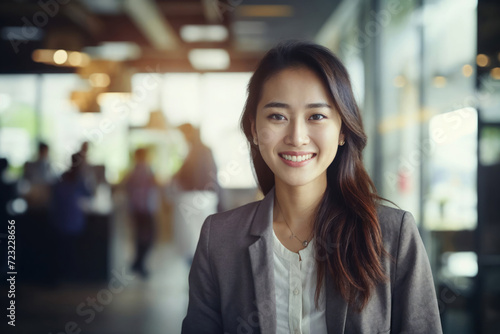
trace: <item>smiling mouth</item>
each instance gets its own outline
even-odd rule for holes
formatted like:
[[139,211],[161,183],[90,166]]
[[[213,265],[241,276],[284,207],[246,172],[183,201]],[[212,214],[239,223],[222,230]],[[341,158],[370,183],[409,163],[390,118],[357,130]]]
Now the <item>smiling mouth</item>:
[[284,159],[288,161],[295,162],[300,162],[309,160],[316,156],[316,154],[314,153],[302,155],[293,155],[281,154],[280,152],[279,156]]

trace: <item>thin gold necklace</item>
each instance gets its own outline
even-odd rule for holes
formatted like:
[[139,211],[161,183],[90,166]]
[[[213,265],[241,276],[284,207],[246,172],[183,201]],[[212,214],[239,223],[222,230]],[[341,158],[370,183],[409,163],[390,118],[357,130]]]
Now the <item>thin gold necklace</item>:
[[302,240],[295,235],[288,223],[284,215],[280,205],[278,199],[276,199],[277,204],[280,212],[287,226],[291,233],[290,239],[294,238],[294,237],[306,248],[309,243],[310,242],[306,239],[307,240]]

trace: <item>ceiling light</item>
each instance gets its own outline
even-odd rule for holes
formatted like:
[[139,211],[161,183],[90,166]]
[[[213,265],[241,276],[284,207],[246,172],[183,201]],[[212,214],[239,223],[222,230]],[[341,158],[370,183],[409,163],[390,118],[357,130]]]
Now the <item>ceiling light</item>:
[[54,63],[59,65],[63,64],[67,61],[68,57],[68,55],[66,51],[64,50],[57,50],[53,55],[53,59]]
[[69,64],[73,66],[78,66],[82,61],[82,54],[79,52],[71,52],[69,55],[68,60]]
[[89,55],[85,53],[76,51],[55,50],[51,49],[35,49],[32,54],[32,60],[35,62],[48,64],[53,65],[55,64],[60,65],[72,67],[82,67],[86,66],[90,63],[91,59]]
[[222,49],[193,49],[189,52],[188,57],[191,64],[195,69],[202,70],[224,70],[228,68],[230,64],[230,59],[229,55],[226,50]]
[[68,61],[69,65],[76,67],[80,67],[88,65],[90,61],[90,57],[86,54],[81,52],[73,51],[74,52],[69,52]]
[[228,32],[225,26],[219,25],[183,25],[180,30],[180,35],[182,39],[186,42],[221,42],[226,40],[228,36]]
[[108,74],[104,73],[94,73],[89,76],[89,78],[90,84],[94,87],[102,88],[105,87],[109,86],[110,82],[110,78]]

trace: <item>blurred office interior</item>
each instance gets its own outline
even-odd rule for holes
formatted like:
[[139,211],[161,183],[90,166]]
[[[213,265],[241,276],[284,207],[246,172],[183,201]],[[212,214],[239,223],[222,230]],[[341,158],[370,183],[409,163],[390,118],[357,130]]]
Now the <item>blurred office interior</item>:
[[[369,141],[363,158],[380,194],[415,215],[433,270],[444,333],[498,333],[500,322],[500,30],[500,2],[493,0],[318,0],[310,1],[202,0],[7,0],[0,2],[0,157],[2,161],[1,282],[6,278],[7,219],[16,220],[16,279],[17,331],[24,333],[152,333],[179,333],[187,305],[189,264],[203,215],[239,206],[259,198],[246,143],[238,125],[251,72],[267,49],[284,39],[311,40],[336,51],[350,72]],[[132,170],[141,160],[154,177],[150,188],[144,187],[146,211],[155,223],[140,242],[126,186],[132,177],[150,177]],[[191,184],[193,192],[183,191],[177,174],[188,160],[199,166],[195,156],[213,157],[214,168],[199,169],[205,188]],[[50,177],[40,181],[30,172],[47,161]],[[142,248],[146,269],[133,271],[132,262]],[[200,151],[193,151],[195,134],[199,136]],[[83,184],[73,183],[74,175],[82,175]],[[1,287],[2,303],[6,300],[7,287]],[[141,151],[147,158],[137,160]]]

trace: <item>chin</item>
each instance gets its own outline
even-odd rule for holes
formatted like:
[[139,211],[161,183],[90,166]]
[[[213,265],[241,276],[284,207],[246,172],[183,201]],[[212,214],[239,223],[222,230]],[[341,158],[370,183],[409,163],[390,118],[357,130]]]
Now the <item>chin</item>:
[[312,178],[293,178],[287,177],[289,178],[279,178],[281,183],[291,187],[299,187],[307,185],[312,183],[316,180]]

